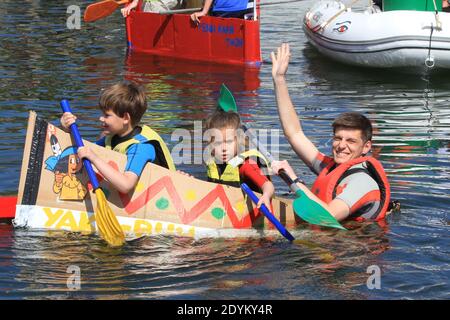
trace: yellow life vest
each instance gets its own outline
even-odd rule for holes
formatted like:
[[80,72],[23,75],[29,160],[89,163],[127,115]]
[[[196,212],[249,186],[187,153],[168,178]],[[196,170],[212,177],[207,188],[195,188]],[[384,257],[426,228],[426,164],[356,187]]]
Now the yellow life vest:
[[111,143],[112,139],[111,135],[107,136],[105,140],[105,146],[107,149],[116,151],[120,153],[125,154],[130,146],[139,143],[149,143],[153,145],[155,149],[155,159],[154,163],[161,166],[173,171],[177,171],[176,170],[174,163],[169,150],[167,146],[158,133],[149,127],[144,125],[140,134],[135,135],[134,137],[116,145],[113,150]]
[[[220,176],[219,173],[216,162],[212,158],[207,164],[207,171],[208,181],[229,185],[237,187],[240,187],[241,181],[239,172],[239,168],[244,162],[248,158],[252,157],[256,157],[263,161],[257,161],[258,165],[262,164],[262,166],[267,168],[269,167],[267,159],[258,151],[255,149],[251,149],[251,150],[244,152],[229,160],[224,170]],[[269,180],[270,180],[270,176],[266,175]]]

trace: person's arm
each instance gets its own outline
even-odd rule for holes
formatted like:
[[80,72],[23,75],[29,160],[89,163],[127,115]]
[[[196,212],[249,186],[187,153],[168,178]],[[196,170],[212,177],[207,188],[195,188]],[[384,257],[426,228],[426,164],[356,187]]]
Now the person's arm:
[[123,17],[126,17],[130,14],[131,10],[137,7],[139,0],[134,0],[129,4],[125,6],[125,7],[121,9],[121,14],[122,12]]
[[271,199],[273,196],[275,190],[272,182],[268,180],[266,176],[262,172],[257,163],[252,160],[247,159],[244,163],[240,168],[240,175],[250,180],[251,181],[262,190],[262,195],[259,200],[257,204],[258,209],[264,203],[270,210]]
[[134,172],[128,171],[122,173],[118,171],[102,159],[97,156],[89,147],[86,146],[78,148],[78,156],[81,158],[88,158],[91,162],[103,176],[105,178],[121,193],[127,193],[131,191],[136,185],[138,181],[139,177]]
[[207,15],[211,7],[213,0],[205,0],[202,11],[196,12],[192,14],[191,15],[191,20],[198,24],[199,22],[200,24],[200,20],[199,18]]
[[272,65],[272,74],[278,111],[280,119],[286,138],[298,156],[310,167],[317,154],[318,150],[314,144],[307,138],[302,129],[300,121],[292,103],[289,93],[285,76],[289,65],[290,53],[289,45],[283,42],[282,46],[277,49],[277,53],[271,52]]
[[[297,183],[297,185],[308,197],[312,201],[319,203],[323,207],[333,216],[339,221],[345,220],[349,216],[350,212],[350,208],[343,200],[339,199],[333,199],[330,203],[326,203],[320,199],[302,183]],[[272,170],[276,173],[278,173],[280,169],[284,169],[290,178],[293,180],[297,179],[297,176],[287,161],[272,161]]]
[[268,180],[263,184],[261,188],[263,193],[257,204],[257,208],[261,208],[259,207],[263,204],[265,204],[268,209],[270,210],[271,206],[271,200],[275,191],[274,186],[272,182]]

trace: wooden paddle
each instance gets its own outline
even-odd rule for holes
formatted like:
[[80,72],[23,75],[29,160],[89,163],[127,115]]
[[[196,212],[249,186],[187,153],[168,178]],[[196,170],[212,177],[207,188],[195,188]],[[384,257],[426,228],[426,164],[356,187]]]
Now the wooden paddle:
[[101,19],[110,15],[118,8],[122,5],[127,3],[131,0],[121,0],[117,1],[111,0],[105,0],[87,6],[87,7],[84,13],[84,22],[92,22]]
[[[282,169],[277,173],[296,195],[297,197],[294,201],[294,212],[301,218],[309,223],[318,225],[346,230],[324,207],[315,201],[309,198],[307,194],[300,189],[294,181],[290,178],[286,172]],[[223,111],[228,112],[228,111],[237,112],[237,106],[230,90],[222,83],[220,98],[219,99],[219,106]],[[273,157],[260,143],[259,145],[257,138],[249,130],[245,124],[242,124],[242,128],[249,138],[251,143],[267,158],[269,164],[273,162]]]
[[[88,159],[84,158],[83,161],[84,166],[87,172],[97,198],[97,206],[95,210],[95,220],[101,236],[106,241],[112,246],[122,246],[125,242],[125,237],[122,229],[115,215],[112,211],[108,204],[104,193],[100,187],[91,163]],[[70,126],[71,132],[77,147],[82,147],[84,144],[76,124],[75,123]],[[60,103],[63,112],[68,112],[72,113],[68,100],[63,99]]]

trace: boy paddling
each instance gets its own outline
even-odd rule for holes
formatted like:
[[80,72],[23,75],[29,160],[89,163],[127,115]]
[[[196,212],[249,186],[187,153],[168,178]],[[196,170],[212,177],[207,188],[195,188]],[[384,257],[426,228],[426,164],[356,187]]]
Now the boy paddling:
[[[105,161],[99,157],[87,146],[78,148],[78,157],[89,159],[101,174],[120,192],[127,193],[134,189],[147,162],[151,162],[172,170],[176,170],[168,148],[162,139],[154,130],[147,126],[139,126],[139,122],[147,109],[146,95],[143,89],[133,83],[118,83],[106,89],[100,97],[99,106],[102,112],[100,119],[102,126],[102,137],[96,144],[127,155],[127,162],[124,172],[119,172]],[[71,125],[76,121],[76,116],[67,112],[61,116],[61,123],[64,130],[69,133]]]

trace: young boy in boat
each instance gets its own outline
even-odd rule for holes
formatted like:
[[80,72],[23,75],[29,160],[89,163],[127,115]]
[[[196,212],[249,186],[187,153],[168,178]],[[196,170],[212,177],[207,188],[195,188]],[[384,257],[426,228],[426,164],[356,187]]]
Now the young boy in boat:
[[[268,170],[267,161],[264,156],[257,151],[253,149],[245,151],[245,139],[241,127],[241,121],[239,115],[235,112],[228,111],[228,112],[218,109],[206,120],[206,127],[207,131],[210,135],[211,158],[206,162],[208,181],[239,187],[244,182],[253,190],[262,194],[257,205],[258,209],[263,202],[269,209],[271,206],[271,199],[274,193],[274,186],[267,176],[263,173],[262,169]],[[222,88],[219,100],[219,105],[225,103],[235,103],[234,99],[229,99],[231,94],[230,92]]]
[[[142,88],[133,83],[118,83],[106,89],[101,95],[99,101],[99,107],[103,113],[100,119],[102,127],[102,137],[96,144],[127,155],[127,162],[124,172],[119,172],[98,156],[87,146],[78,148],[78,157],[89,159],[101,174],[120,192],[127,193],[134,189],[147,162],[151,162],[172,170],[176,170],[168,148],[162,139],[156,132],[146,125],[139,126],[140,121],[147,109],[146,95]],[[65,112],[60,119],[64,131],[70,132],[70,126],[78,119],[71,113]]]
[[357,220],[382,220],[386,215],[390,202],[390,186],[386,175],[380,162],[368,155],[372,145],[372,126],[369,120],[361,114],[352,112],[340,115],[333,123],[332,157],[329,157],[320,152],[304,133],[298,116],[291,101],[285,77],[288,67],[290,55],[289,45],[284,43],[278,49],[276,54],[272,52],[271,56],[273,64],[272,73],[278,111],[285,136],[296,153],[302,160],[318,177],[313,186],[311,191],[299,180],[287,161],[276,161],[272,162],[272,168],[275,173],[284,168],[288,174],[311,200],[321,204],[325,208],[338,220],[353,218]]

